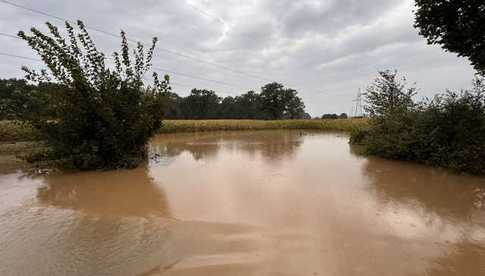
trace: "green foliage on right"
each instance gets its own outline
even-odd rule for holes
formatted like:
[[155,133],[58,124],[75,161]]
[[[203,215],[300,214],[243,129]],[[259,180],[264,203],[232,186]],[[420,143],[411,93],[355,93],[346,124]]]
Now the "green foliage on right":
[[367,111],[370,115],[370,123],[369,128],[354,131],[351,136],[351,143],[363,145],[367,154],[379,156],[390,159],[407,160],[474,174],[485,174],[485,84],[482,79],[476,79],[472,90],[459,92],[447,92],[432,99],[416,104],[412,98],[415,93],[415,88],[407,88],[406,84],[397,78],[396,72],[386,71],[380,73],[374,84],[367,89]]
[[468,58],[473,66],[480,74],[485,75],[485,1],[481,0],[416,0],[415,25],[421,35],[425,37],[429,44],[437,44],[441,46],[446,50]]

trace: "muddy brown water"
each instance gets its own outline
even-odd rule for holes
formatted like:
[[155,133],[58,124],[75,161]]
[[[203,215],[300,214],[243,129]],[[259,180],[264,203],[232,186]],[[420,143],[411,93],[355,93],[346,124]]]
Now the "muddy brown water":
[[0,174],[0,275],[316,275],[485,275],[485,178],[455,175],[442,170],[412,164],[358,156],[348,144],[345,134],[296,131],[259,131],[164,135],[156,137],[149,148],[153,156],[146,167],[133,170],[105,172],[67,173],[33,177],[19,171]]

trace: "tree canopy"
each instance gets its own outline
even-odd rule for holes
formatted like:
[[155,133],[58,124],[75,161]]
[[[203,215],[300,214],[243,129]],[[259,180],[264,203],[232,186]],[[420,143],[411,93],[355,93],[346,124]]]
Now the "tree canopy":
[[399,78],[396,71],[387,70],[378,72],[379,76],[375,80],[366,90],[366,102],[365,111],[372,117],[377,117],[387,115],[394,115],[408,110],[415,106],[412,98],[416,93],[416,88],[412,87],[407,87],[406,80],[405,78]]
[[272,119],[276,120],[281,119],[301,119],[311,117],[305,111],[305,106],[295,89],[285,88],[281,83],[271,83],[263,86],[260,93],[253,91],[249,91],[241,95],[235,96],[219,97],[215,91],[204,89],[193,89],[189,95],[184,98],[172,93],[170,97],[170,102],[164,117],[171,119]]
[[481,0],[416,0],[415,25],[421,35],[427,38],[428,44],[437,44],[441,46],[446,50],[468,58],[476,70],[483,75],[485,74],[485,1]]

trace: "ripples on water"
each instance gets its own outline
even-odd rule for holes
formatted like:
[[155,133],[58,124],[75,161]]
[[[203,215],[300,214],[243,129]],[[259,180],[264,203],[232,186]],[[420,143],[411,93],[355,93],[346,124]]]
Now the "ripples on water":
[[341,134],[294,131],[259,131],[163,135],[156,137],[150,146],[152,157],[146,167],[128,171],[71,173],[34,177],[18,172],[0,175],[0,275],[416,275],[485,275],[485,178],[453,175],[445,171],[407,163],[360,157],[349,147],[346,136]]

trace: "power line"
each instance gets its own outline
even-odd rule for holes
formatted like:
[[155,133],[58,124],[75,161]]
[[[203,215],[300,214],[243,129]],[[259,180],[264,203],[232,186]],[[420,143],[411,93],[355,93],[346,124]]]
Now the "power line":
[[17,55],[8,53],[0,52],[0,55],[3,56],[13,57],[16,58],[28,60],[39,62],[42,62],[42,60],[28,57],[24,56]]
[[[15,58],[22,59],[39,62],[44,62],[40,59],[37,59],[24,56],[23,56],[12,54],[1,52],[0,51],[0,56],[6,56]],[[170,81],[170,84],[182,86],[190,87],[193,85],[189,85],[176,82]],[[148,78],[143,78],[148,81],[150,80]]]
[[[238,87],[232,84],[225,82],[206,78],[195,76],[185,73],[173,71],[172,70],[158,67],[152,67],[153,69],[162,71],[176,75],[194,79],[199,80],[216,83],[221,85],[230,86],[228,87],[238,88]],[[2,55],[7,56],[16,57],[24,59],[28,59],[37,61],[41,61],[42,60],[37,60],[26,57],[16,55],[7,53],[2,53]],[[0,32],[0,36],[3,36],[11,38],[20,39],[21,41],[21,38],[8,34]],[[106,59],[111,59],[108,57],[106,57]]]
[[184,73],[177,72],[162,68],[158,67],[152,67],[153,69],[162,71],[176,75],[178,75],[194,79],[206,81],[216,83],[227,86],[231,87],[238,88],[238,87],[226,82],[215,80],[195,76]]
[[[210,82],[212,82],[236,88],[239,88],[230,84],[225,82],[199,77],[187,74],[173,71],[167,69],[155,67],[153,67],[153,69],[163,71],[171,74],[183,76],[189,78]],[[6,56],[10,57],[39,62],[42,62],[42,60],[24,56],[18,55],[2,52],[0,52],[1,57],[2,56]],[[170,83],[183,86],[192,86],[190,85],[182,84],[173,82]]]
[[1,32],[0,31],[0,36],[2,36],[16,39],[21,40],[22,40],[20,37],[13,35]]
[[[264,78],[238,70],[233,69],[227,66],[217,63],[198,58],[193,56],[178,52],[170,49],[158,47],[158,49],[169,54],[188,59],[218,67],[227,71],[228,71],[249,77],[258,79],[263,80],[270,80],[265,78]],[[0,0],[2,3],[22,9],[61,21],[66,22],[73,22],[65,18],[61,17],[42,11],[25,6],[5,0]],[[92,27],[86,27],[86,29],[92,30],[106,35],[118,38],[121,37],[117,34],[113,33],[100,29]],[[137,43],[138,41],[131,39],[126,39],[133,43]]]

